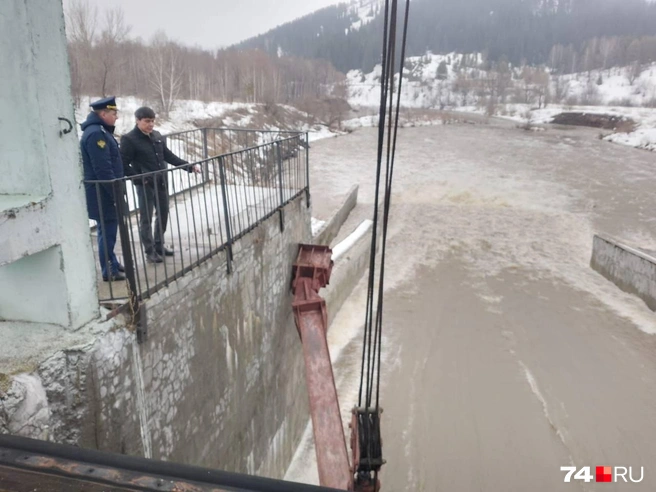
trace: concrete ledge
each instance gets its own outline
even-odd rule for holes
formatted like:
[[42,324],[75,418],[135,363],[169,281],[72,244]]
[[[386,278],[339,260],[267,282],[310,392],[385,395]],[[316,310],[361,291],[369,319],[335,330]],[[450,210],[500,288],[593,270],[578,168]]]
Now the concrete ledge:
[[[350,295],[369,267],[372,229],[370,226],[367,231],[363,234],[350,246],[348,250],[341,254],[335,263],[331,276],[330,284],[320,293],[326,300],[328,315],[328,324],[329,326],[339,310]],[[344,242],[350,241],[348,237]]]
[[313,240],[314,244],[329,245],[335,238],[350,213],[357,203],[358,185],[354,185],[349,191],[344,201],[335,213],[329,218],[321,229],[314,236]]
[[650,309],[656,311],[656,257],[644,251],[631,247],[611,238],[595,235],[593,241],[593,250],[590,264],[592,268],[614,283],[622,290],[628,293],[636,295],[644,301]]

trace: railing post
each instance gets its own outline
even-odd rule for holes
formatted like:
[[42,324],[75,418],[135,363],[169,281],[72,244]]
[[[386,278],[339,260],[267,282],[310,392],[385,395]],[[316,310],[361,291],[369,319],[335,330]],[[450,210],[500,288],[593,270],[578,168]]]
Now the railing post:
[[139,343],[143,343],[147,338],[147,334],[145,323],[142,323],[141,317],[139,295],[137,289],[135,264],[133,259],[129,233],[129,229],[128,222],[130,219],[129,209],[126,198],[126,189],[124,180],[116,180],[113,184],[119,231],[125,271],[129,292],[129,305],[132,322],[136,327],[137,338]]
[[[207,160],[209,158],[208,137],[208,128],[204,127],[202,130],[203,159],[203,160]],[[210,173],[209,166],[206,162],[202,169],[204,182],[206,183],[210,181]]]
[[305,142],[306,164],[306,189],[305,187],[306,195],[306,204],[307,208],[310,208],[311,204],[310,183],[309,178],[310,174],[309,163],[309,134],[306,130],[305,135]]
[[219,168],[221,184],[222,201],[223,203],[226,234],[227,241],[226,246],[227,274],[232,274],[232,263],[233,259],[232,244],[232,237],[230,219],[230,215],[228,207],[227,192],[227,188],[225,168],[224,157],[220,155],[219,160]]
[[284,210],[283,206],[284,202],[283,181],[282,162],[282,158],[280,146],[281,141],[276,141],[275,143],[278,172],[280,203],[278,210],[279,217],[280,223],[280,229],[282,233],[284,230]]
[[203,159],[207,159],[209,157],[208,150],[208,138],[207,134],[208,128],[206,127],[202,129],[203,149]]

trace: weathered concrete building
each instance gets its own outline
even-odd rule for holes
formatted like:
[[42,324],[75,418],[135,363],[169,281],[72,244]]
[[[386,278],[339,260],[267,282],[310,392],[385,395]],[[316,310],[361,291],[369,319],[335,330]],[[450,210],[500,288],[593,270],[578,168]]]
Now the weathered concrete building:
[[[0,13],[0,64],[3,74],[0,81],[0,170],[2,177],[0,181],[0,319],[5,327],[10,323],[18,330],[16,322],[54,324],[53,330],[77,329],[99,316],[91,248],[88,241],[78,241],[89,230],[81,184],[82,177],[76,133],[70,125],[74,120],[61,4],[57,2],[38,3],[6,0]],[[21,330],[30,330],[32,326],[22,326]]]

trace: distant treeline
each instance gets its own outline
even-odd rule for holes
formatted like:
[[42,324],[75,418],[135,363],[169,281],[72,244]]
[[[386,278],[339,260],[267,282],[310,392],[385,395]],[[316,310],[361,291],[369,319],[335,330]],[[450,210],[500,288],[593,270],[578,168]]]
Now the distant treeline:
[[130,36],[131,29],[120,9],[100,11],[86,0],[73,0],[66,12],[66,23],[73,94],[77,101],[83,95],[133,95],[150,101],[164,114],[168,113],[176,99],[190,99],[206,101],[235,101],[265,103],[292,103],[301,106],[309,101],[326,100],[343,94],[344,75],[336,70],[329,61],[272,56],[261,50],[208,50],[186,47],[168,39],[164,33],[160,33],[147,43]]
[[[408,41],[408,55],[420,55],[429,50],[435,53],[483,53],[488,61],[507,60],[515,65],[538,65],[556,62],[561,70],[570,72],[588,70],[591,64],[629,64],[638,60],[644,63],[656,61],[656,52],[640,38],[656,35],[656,3],[645,0],[412,0]],[[353,6],[343,4],[326,8],[239,44],[242,49],[261,49],[272,55],[282,52],[290,55],[330,61],[338,70],[362,69],[367,72],[380,62],[383,20],[380,1],[358,0]],[[375,17],[372,21],[356,29],[358,19],[354,6]],[[612,57],[592,52],[613,51]],[[634,41],[645,45],[631,47]],[[609,38],[613,41],[599,41]]]

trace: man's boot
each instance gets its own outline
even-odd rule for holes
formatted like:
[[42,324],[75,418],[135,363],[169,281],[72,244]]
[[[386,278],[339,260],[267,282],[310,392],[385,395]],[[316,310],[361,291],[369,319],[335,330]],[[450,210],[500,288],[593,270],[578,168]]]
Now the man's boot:
[[156,252],[151,252],[146,254],[146,258],[149,263],[161,263],[163,262],[163,258]]

